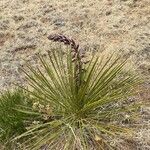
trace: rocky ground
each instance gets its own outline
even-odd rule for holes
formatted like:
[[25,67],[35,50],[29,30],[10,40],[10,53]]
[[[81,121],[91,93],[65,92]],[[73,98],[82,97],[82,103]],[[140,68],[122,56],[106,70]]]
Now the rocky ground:
[[[12,87],[14,82],[24,82],[24,77],[20,69],[27,61],[34,65],[37,65],[36,55],[39,51],[45,56],[46,51],[51,49],[53,46],[51,42],[47,38],[48,35],[54,33],[60,33],[73,38],[77,40],[84,49],[93,51],[97,50],[100,52],[105,50],[121,52],[124,56],[131,57],[132,60],[136,69],[141,75],[147,79],[143,89],[146,90],[146,96],[142,99],[150,101],[150,49],[150,0],[68,0],[0,0],[0,91]],[[135,138],[140,141],[136,149],[146,150],[150,149],[150,129],[143,127],[137,132],[139,136]],[[146,121],[146,124],[150,123]]]

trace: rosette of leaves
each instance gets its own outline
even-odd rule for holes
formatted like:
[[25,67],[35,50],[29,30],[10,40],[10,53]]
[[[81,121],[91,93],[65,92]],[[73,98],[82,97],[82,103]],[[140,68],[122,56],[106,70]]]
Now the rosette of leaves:
[[29,136],[29,139],[22,144],[25,144],[27,149],[37,150],[41,148],[57,150],[63,149],[70,150],[110,149],[114,149],[110,142],[113,138],[122,138],[127,137],[131,133],[129,128],[122,125],[122,121],[124,118],[124,114],[129,114],[129,120],[135,115],[135,111],[138,107],[135,103],[127,106],[123,103],[135,94],[134,89],[140,82],[139,78],[136,76],[131,74],[124,69],[126,62],[126,60],[121,59],[120,56],[114,58],[114,55],[109,56],[101,56],[101,57],[94,55],[88,63],[83,61],[83,57],[78,45],[73,40],[61,35],[52,35],[47,38],[56,42],[62,42],[66,45],[70,45],[72,48],[67,48],[65,54],[62,49],[57,49],[53,50],[48,53],[48,60],[39,55],[42,68],[34,68],[28,65],[28,70],[24,69],[31,90],[26,89],[38,102],[50,105],[51,109],[51,112],[48,119],[43,123],[37,125],[31,128],[26,132],[16,137],[15,140],[20,140]]

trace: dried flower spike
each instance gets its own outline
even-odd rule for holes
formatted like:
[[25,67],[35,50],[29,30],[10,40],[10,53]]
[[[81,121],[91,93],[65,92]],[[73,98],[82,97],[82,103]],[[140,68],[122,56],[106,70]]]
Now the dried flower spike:
[[49,34],[48,39],[53,41],[56,42],[61,42],[65,44],[66,45],[70,45],[72,49],[73,49],[77,52],[79,48],[79,45],[75,43],[76,42],[72,39],[70,39],[63,35],[55,34],[54,35],[50,35]]
[[74,74],[76,82],[76,87],[79,87],[81,83],[81,77],[83,72],[82,70],[84,69],[83,66],[82,58],[83,58],[85,54],[81,52],[84,50],[80,49],[79,48],[79,44],[75,44],[77,43],[72,39],[70,39],[63,35],[55,34],[54,35],[50,35],[49,34],[48,39],[55,42],[60,42],[65,44],[66,45],[70,45],[72,49],[72,62],[75,62],[76,66],[75,64],[75,76]]

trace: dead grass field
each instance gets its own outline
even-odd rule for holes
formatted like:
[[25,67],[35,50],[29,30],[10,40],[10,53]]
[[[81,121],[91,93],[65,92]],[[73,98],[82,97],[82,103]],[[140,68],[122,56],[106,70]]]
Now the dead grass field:
[[[54,46],[47,38],[48,35],[54,33],[60,33],[73,38],[76,39],[85,50],[98,51],[100,53],[103,51],[115,51],[127,57],[131,57],[135,71],[142,75],[146,80],[141,92],[138,97],[141,101],[150,102],[150,0],[68,0],[0,0],[0,91],[12,87],[14,82],[24,83],[24,76],[20,70],[20,66],[24,66],[27,61],[36,66],[37,65],[36,54],[40,51],[43,55]],[[150,112],[150,107],[148,106],[141,111],[141,124],[137,132],[135,139],[135,143],[127,141],[129,146],[124,146],[130,150],[136,149],[141,150],[146,150],[150,149]],[[119,149],[125,149],[124,147]]]

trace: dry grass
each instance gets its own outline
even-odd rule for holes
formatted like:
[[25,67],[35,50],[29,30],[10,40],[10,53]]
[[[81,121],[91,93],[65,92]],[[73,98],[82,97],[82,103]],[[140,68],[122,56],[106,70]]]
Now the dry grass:
[[[35,54],[40,51],[43,55],[54,46],[47,38],[48,35],[52,33],[60,33],[72,37],[78,41],[85,50],[98,51],[115,51],[124,54],[125,57],[131,57],[132,66],[129,62],[129,67],[132,67],[146,78],[146,84],[139,88],[143,91],[139,94],[137,99],[145,102],[146,103],[150,101],[150,78],[149,80],[150,72],[150,44],[149,46],[150,40],[149,38],[150,34],[149,30],[150,26],[149,18],[150,10],[150,0],[125,0],[118,0],[114,1],[110,0],[69,0],[71,1],[63,0],[1,0],[0,3],[0,73],[0,90],[12,87],[12,83],[16,82],[23,83],[24,81],[24,77],[20,71],[20,65],[25,65],[26,60],[34,65],[38,65]],[[135,143],[135,150],[138,143],[142,150],[148,149],[148,143],[150,140],[149,127],[145,127],[150,122],[145,118],[145,113],[148,113],[146,117],[150,115],[149,113],[149,105],[143,108],[144,115],[141,115],[141,122],[143,126],[137,131],[137,137],[135,137],[135,141],[142,141]],[[130,147],[129,149],[134,149]]]

